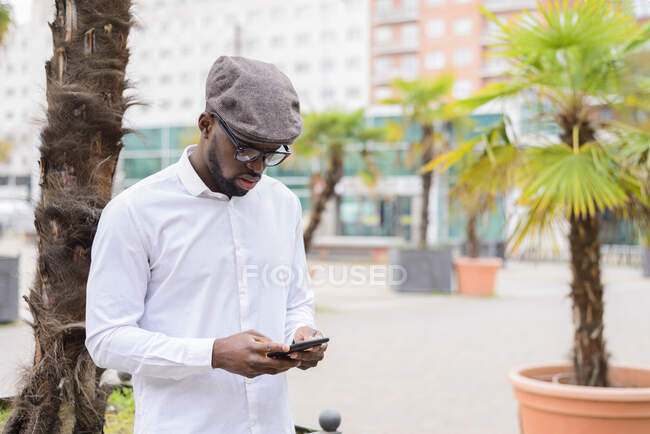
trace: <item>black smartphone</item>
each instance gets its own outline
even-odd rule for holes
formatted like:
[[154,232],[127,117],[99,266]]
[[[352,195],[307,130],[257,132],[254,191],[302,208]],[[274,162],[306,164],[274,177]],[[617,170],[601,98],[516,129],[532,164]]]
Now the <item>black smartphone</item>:
[[268,357],[276,358],[287,357],[291,353],[305,350],[312,347],[320,345],[324,343],[329,342],[329,338],[320,338],[318,339],[310,340],[292,344],[288,352],[276,352],[268,353]]

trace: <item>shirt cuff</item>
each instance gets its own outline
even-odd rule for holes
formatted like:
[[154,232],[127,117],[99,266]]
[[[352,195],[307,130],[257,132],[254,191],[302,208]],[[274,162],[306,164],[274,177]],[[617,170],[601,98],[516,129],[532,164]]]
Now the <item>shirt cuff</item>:
[[212,355],[214,339],[210,338],[192,338],[187,341],[187,347],[185,364],[189,366],[204,367],[212,369]]

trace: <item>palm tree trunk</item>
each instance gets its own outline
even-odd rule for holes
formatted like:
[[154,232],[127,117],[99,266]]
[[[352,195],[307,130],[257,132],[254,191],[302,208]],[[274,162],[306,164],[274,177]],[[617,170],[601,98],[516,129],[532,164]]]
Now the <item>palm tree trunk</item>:
[[46,64],[48,112],[47,123],[41,134],[41,197],[35,211],[35,224],[38,236],[38,254],[35,278],[27,301],[32,314],[36,348],[33,367],[23,375],[23,388],[14,403],[14,410],[4,429],[4,433],[102,433],[105,409],[109,389],[100,387],[99,380],[103,370],[95,366],[84,346],[85,334],[85,291],[90,263],[90,250],[101,211],[111,197],[113,175],[122,144],[122,116],[130,102],[122,96],[126,85],[124,75],[129,56],[126,44],[131,25],[130,0],[56,0],[56,15],[52,27],[54,55]]
[[479,255],[479,242],[478,237],[476,231],[476,226],[478,218],[477,214],[471,214],[468,219],[466,228],[467,236],[467,253],[470,258],[477,258]]
[[313,236],[315,231],[319,225],[322,217],[323,212],[329,199],[334,195],[336,186],[342,178],[344,173],[343,166],[342,149],[338,146],[333,145],[329,155],[328,168],[326,173],[324,190],[317,196],[316,201],[312,209],[308,225],[304,232],[303,236],[305,251],[309,252],[311,245]]
[[603,301],[603,286],[601,281],[600,262],[599,214],[586,217],[580,217],[572,216],[570,220],[570,236],[571,262],[573,278],[571,286],[571,295],[573,306],[575,332],[574,341],[574,367],[577,385],[598,386],[604,387],[608,385],[607,378],[608,364],[603,331],[604,326],[603,319],[604,306]]
[[[429,171],[421,175],[422,183],[422,203],[420,223],[420,230],[418,246],[421,249],[426,248],[427,242],[427,234],[429,223],[429,199],[433,173]],[[421,161],[423,166],[434,158],[433,140],[433,135],[434,133],[432,125],[422,125],[422,157]]]

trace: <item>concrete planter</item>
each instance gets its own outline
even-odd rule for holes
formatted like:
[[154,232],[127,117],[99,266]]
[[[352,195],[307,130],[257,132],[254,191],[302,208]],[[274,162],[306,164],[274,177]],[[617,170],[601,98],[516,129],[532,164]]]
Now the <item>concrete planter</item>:
[[642,265],[643,275],[645,277],[650,277],[650,246],[641,246],[642,251],[641,254]]
[[19,296],[18,291],[19,257],[0,257],[0,323],[7,322],[11,322],[18,319],[18,300]]
[[451,247],[441,247],[439,248],[422,250],[413,248],[391,248],[389,251],[389,265],[403,267],[405,274],[403,282],[393,284],[393,289],[400,292],[434,292],[451,293],[452,259]]
[[514,387],[516,397],[519,402],[522,434],[645,434],[650,433],[650,369],[615,366],[609,366],[610,382],[621,387],[591,387],[566,384],[550,380],[572,372],[572,367],[568,365],[547,365],[522,368],[510,373],[510,380]]

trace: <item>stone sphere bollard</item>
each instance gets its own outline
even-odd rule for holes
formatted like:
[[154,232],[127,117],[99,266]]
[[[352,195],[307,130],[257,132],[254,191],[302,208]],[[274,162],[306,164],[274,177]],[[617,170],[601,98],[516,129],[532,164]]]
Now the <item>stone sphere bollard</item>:
[[321,427],[325,432],[332,433],[336,432],[341,422],[341,417],[339,412],[333,409],[326,409],[321,412],[319,419],[319,423]]

